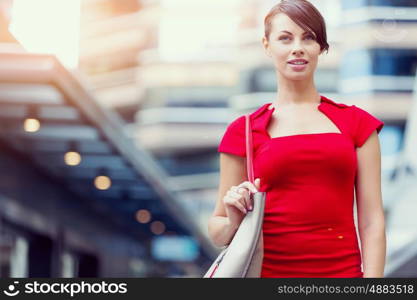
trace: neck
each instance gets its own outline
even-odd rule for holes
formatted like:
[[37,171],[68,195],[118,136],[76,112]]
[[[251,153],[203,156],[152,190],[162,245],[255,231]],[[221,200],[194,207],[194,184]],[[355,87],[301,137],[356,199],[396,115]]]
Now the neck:
[[277,96],[274,104],[276,107],[290,105],[302,105],[319,104],[321,99],[320,95],[315,87],[313,80],[289,80],[280,78],[280,85],[278,82]]

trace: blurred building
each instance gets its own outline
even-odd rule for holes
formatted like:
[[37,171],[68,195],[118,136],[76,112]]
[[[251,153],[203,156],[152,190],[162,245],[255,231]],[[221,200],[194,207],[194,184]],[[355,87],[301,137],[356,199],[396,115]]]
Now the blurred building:
[[387,256],[386,277],[415,277],[417,273],[417,228],[414,215],[416,204],[416,192],[414,188],[415,174],[415,162],[414,155],[416,144],[417,128],[414,124],[417,112],[415,108],[417,55],[417,0],[401,1],[379,0],[377,1],[342,1],[343,15],[343,33],[345,45],[340,70],[340,92],[348,98],[354,100],[361,106],[383,119],[386,124],[381,136],[382,164],[382,186],[384,205],[386,212],[387,238]]
[[80,49],[79,69],[86,75],[85,79],[100,103],[104,106],[115,110],[128,122],[132,122],[136,111],[140,106],[140,98],[143,93],[142,86],[137,74],[142,61],[138,57],[139,53],[150,48],[154,48],[157,40],[157,34],[156,30],[160,12],[157,1],[125,0],[83,0],[81,4]]
[[[0,43],[0,140],[1,146],[0,167],[3,171],[0,189],[0,277],[135,277],[197,276],[204,271],[201,266],[215,255],[214,248],[202,232],[193,216],[182,207],[175,191],[167,184],[166,173],[143,148],[134,145],[124,133],[123,122],[120,117],[100,104],[92,93],[85,78],[69,71],[52,55],[27,53],[7,30],[2,33]],[[9,6],[2,6],[0,21],[7,27],[10,19]]]

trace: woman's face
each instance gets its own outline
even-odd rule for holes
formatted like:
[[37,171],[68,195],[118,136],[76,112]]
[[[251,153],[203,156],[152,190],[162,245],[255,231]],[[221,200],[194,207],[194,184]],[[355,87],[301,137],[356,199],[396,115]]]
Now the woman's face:
[[[318,60],[318,56],[321,54],[320,47],[315,38],[314,34],[307,33],[290,18],[285,14],[279,12],[272,20],[269,41],[264,37],[262,41],[267,55],[271,57],[276,69],[280,75],[290,80],[303,80],[312,77],[316,68]],[[299,65],[290,64],[289,61],[295,59],[303,59],[307,61],[307,64]]]

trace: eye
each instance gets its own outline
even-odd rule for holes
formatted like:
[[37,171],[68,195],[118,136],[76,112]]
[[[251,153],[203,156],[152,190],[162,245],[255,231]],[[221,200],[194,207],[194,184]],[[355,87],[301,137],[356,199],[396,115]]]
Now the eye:
[[309,34],[305,36],[307,37],[305,38],[314,40],[315,39],[313,35]]
[[280,40],[284,40],[290,38],[287,36],[282,36],[278,39]]

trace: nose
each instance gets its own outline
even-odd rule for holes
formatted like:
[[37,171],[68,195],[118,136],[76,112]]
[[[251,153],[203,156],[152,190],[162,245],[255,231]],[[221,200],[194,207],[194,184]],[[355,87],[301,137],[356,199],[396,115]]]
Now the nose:
[[302,47],[298,44],[296,44],[293,49],[292,52],[292,54],[296,56],[297,55],[305,54],[304,53],[304,51]]
[[304,51],[302,47],[300,42],[295,42],[294,45],[294,49],[293,47],[292,53],[293,55],[297,55],[304,54]]
[[300,49],[295,49],[297,50],[293,50],[292,53],[295,57],[296,56],[304,54],[304,51]]

